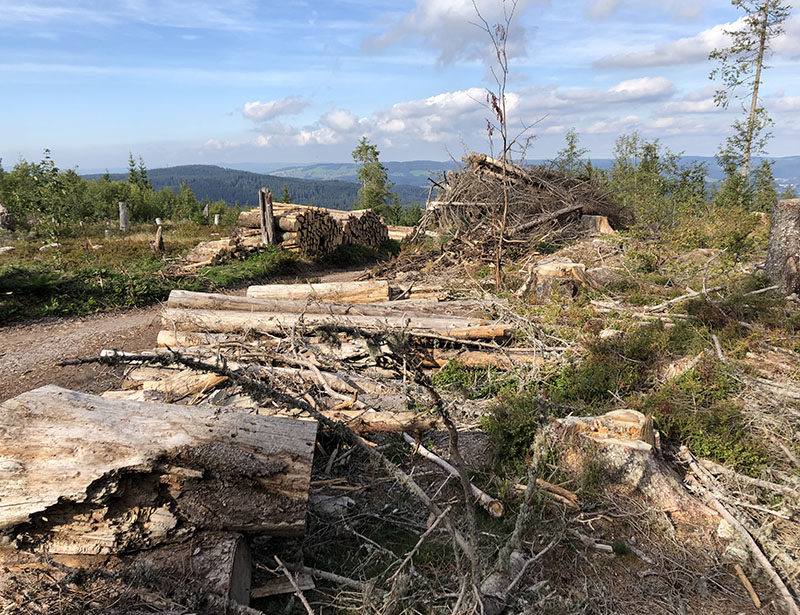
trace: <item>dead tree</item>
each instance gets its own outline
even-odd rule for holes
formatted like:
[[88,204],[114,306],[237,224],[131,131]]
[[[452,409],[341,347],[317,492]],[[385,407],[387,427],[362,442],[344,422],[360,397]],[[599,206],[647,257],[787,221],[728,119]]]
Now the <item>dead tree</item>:
[[765,271],[771,282],[779,287],[784,294],[800,293],[800,199],[778,200],[773,211],[771,223]]

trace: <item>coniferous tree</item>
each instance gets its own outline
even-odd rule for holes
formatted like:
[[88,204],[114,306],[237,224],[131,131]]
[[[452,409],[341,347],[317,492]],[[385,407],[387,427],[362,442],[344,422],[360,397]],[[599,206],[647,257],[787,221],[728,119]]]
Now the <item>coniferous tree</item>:
[[[717,105],[726,108],[732,98],[741,99],[743,108],[747,113],[746,121],[738,120],[733,124],[733,132],[722,149],[726,156],[738,155],[742,175],[749,179],[751,168],[751,158],[762,151],[770,135],[766,130],[772,123],[764,107],[760,105],[759,94],[762,70],[766,68],[764,62],[770,51],[770,41],[783,32],[783,23],[788,17],[791,8],[777,0],[732,0],[732,4],[746,13],[742,29],[726,32],[732,39],[731,46],[712,51],[708,58],[720,61],[720,66],[711,71],[710,78],[720,77],[724,86],[716,92],[715,101]],[[749,106],[744,105],[749,98]]]
[[376,145],[368,143],[366,137],[362,137],[358,145],[352,153],[353,160],[362,164],[357,173],[361,186],[358,193],[358,199],[354,209],[381,208],[391,203],[393,205],[398,203],[397,195],[391,192],[393,185],[388,179],[387,169],[383,166],[379,159],[379,152]]

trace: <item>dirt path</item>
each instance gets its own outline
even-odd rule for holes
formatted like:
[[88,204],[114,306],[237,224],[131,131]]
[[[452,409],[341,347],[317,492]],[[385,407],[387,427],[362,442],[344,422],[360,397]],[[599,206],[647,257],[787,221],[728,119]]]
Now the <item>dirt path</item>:
[[[0,328],[0,402],[45,384],[55,384],[83,392],[100,393],[112,388],[119,381],[121,370],[94,365],[70,367],[56,367],[58,361],[79,357],[95,357],[104,349],[117,349],[131,352],[154,349],[159,328],[161,304],[145,308],[83,317],[56,318]],[[318,272],[313,277],[322,281],[346,281],[355,279],[364,268]],[[245,288],[227,291],[231,294],[244,294]],[[295,281],[287,276],[283,281]]]
[[103,392],[118,378],[114,372],[105,367],[93,365],[65,368],[54,366],[57,361],[71,358],[96,356],[103,348],[115,348],[131,351],[155,348],[161,306],[157,305],[141,309],[82,317],[61,318],[0,328],[0,401],[45,384],[54,384],[86,392]]

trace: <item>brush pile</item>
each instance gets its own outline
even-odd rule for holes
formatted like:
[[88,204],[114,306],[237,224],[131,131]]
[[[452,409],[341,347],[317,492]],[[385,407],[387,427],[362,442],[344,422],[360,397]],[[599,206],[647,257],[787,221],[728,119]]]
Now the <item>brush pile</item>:
[[447,174],[437,193],[436,198],[428,203],[427,211],[420,226],[441,233],[456,233],[468,246],[491,253],[499,235],[504,206],[504,177],[508,194],[508,209],[504,235],[510,250],[521,256],[527,254],[537,243],[564,240],[576,237],[582,233],[581,217],[586,216],[604,216],[612,227],[619,228],[627,223],[627,214],[595,181],[584,177],[571,177],[547,167],[524,167],[506,162],[504,175],[502,162],[484,154],[473,153],[463,159],[465,167],[458,172]]

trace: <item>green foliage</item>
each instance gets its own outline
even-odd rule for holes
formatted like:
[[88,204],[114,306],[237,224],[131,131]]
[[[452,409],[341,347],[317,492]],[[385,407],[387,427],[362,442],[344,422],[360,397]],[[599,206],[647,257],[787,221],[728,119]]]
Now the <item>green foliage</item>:
[[746,13],[739,30],[725,31],[731,46],[711,51],[709,59],[718,60],[719,64],[709,75],[710,79],[721,78],[722,86],[715,94],[715,104],[726,109],[731,99],[743,100],[743,109],[750,111],[746,120],[735,120],[733,130],[722,149],[722,156],[741,168],[741,174],[746,181],[750,179],[750,158],[762,152],[771,134],[765,131],[773,123],[759,102],[759,92],[762,70],[766,68],[764,61],[769,51],[770,41],[783,33],[783,23],[789,16],[792,7],[782,4],[777,0],[732,0],[732,4]]
[[482,419],[481,426],[490,439],[490,454],[498,469],[503,468],[510,473],[515,473],[524,466],[537,431],[546,419],[555,410],[540,398],[529,392],[518,393],[507,391],[500,394],[490,407],[488,412]]
[[569,177],[576,177],[585,170],[585,166],[582,162],[582,158],[589,153],[588,149],[579,147],[580,136],[574,128],[570,128],[565,135],[566,146],[557,153],[554,163],[557,170]]
[[641,138],[636,131],[630,135],[623,135],[618,138],[615,149],[615,159],[608,175],[608,185],[617,200],[634,214],[638,229],[648,235],[656,236],[678,224],[686,214],[704,208],[706,200],[705,179],[707,172],[705,163],[678,164],[679,156],[662,147],[657,140],[649,142]]
[[740,390],[741,385],[727,366],[718,361],[705,359],[686,373],[671,381],[667,385],[639,400],[637,409],[644,413],[653,415],[655,426],[668,438],[686,445],[695,455],[712,458],[718,462],[731,465],[751,475],[766,459],[762,445],[747,434],[740,410],[734,399]]
[[461,366],[456,361],[450,360],[432,377],[432,381],[435,386],[459,393],[470,399],[480,399],[489,397],[509,388],[515,383],[501,373],[491,368],[472,368]]
[[280,201],[280,202],[285,203],[291,203],[291,197],[288,188],[286,184],[283,184],[282,195]]
[[550,399],[558,404],[581,403],[587,406],[604,402],[615,396],[625,396],[646,386],[648,371],[669,346],[671,335],[660,323],[647,326],[635,326],[621,337],[603,340],[596,338],[588,340],[588,353],[582,362],[565,366],[546,383],[546,389]]
[[777,200],[778,195],[772,168],[772,162],[764,158],[753,172],[753,185],[755,194],[754,198],[753,207],[756,211],[771,213]]
[[397,195],[391,192],[393,185],[388,179],[387,170],[380,161],[378,147],[368,142],[366,137],[362,137],[358,145],[352,153],[353,160],[361,165],[357,173],[361,186],[358,192],[358,199],[353,209],[376,209],[380,214],[387,205],[400,207]]
[[[292,270],[297,260],[293,254],[275,248],[244,260],[207,268],[202,277],[167,276],[165,262],[152,255],[147,239],[136,241],[122,239],[105,243],[102,252],[90,254],[92,260],[84,259],[77,246],[66,246],[63,257],[69,265],[69,271],[56,270],[46,261],[29,259],[0,265],[0,324],[37,317],[85,314],[120,308],[138,307],[167,299],[170,290],[177,288],[201,291],[212,290],[247,281],[267,278],[277,273]],[[175,254],[177,239],[167,241],[168,253]],[[196,243],[196,237],[182,243],[181,251]]]
[[780,199],[794,199],[798,198],[798,194],[793,184],[788,184],[780,195]]

